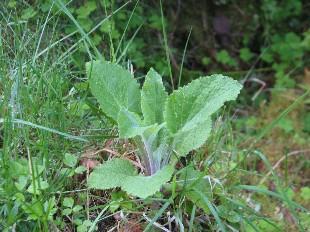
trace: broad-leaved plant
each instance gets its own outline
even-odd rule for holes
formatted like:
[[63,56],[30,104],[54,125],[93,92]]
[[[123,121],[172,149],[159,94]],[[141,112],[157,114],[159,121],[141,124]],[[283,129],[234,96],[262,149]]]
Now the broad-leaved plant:
[[169,181],[173,173],[174,160],[187,154],[191,151],[200,147],[205,143],[211,131],[212,125],[211,115],[219,109],[226,101],[235,100],[242,87],[237,81],[222,75],[213,75],[197,79],[173,92],[169,96],[165,89],[161,77],[153,68],[147,73],[142,89],[130,72],[118,65],[104,61],[93,61],[86,64],[86,69],[92,93],[98,101],[104,113],[118,124],[120,138],[132,139],[138,150],[137,154],[143,163],[145,170],[145,175],[139,175],[134,167],[129,161],[118,158],[112,159],[97,167],[90,175],[88,184],[90,188],[105,189],[120,187],[130,194],[143,198],[150,196],[160,189],[163,184]]

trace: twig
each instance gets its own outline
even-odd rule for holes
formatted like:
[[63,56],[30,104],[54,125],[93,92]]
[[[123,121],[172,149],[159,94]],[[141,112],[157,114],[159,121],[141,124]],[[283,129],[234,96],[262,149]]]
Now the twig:
[[260,84],[261,86],[251,99],[253,101],[256,99],[266,86],[266,82],[263,81],[257,78],[253,78],[255,77],[251,78],[247,81],[252,81]]

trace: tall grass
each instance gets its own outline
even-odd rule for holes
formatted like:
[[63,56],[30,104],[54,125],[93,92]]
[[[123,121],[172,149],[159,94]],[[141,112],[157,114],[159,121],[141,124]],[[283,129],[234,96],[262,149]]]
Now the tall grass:
[[[74,90],[74,82],[80,78],[72,73],[69,68],[71,61],[59,62],[59,55],[63,50],[61,45],[51,49],[45,49],[60,38],[53,20],[46,23],[52,16],[48,14],[46,18],[38,19],[35,28],[27,23],[19,20],[17,16],[8,12],[2,12],[1,19],[1,57],[0,61],[1,71],[1,103],[0,107],[1,117],[1,184],[1,209],[0,224],[1,230],[48,231],[51,209],[46,205],[58,203],[60,195],[51,192],[60,192],[71,186],[68,173],[63,172],[63,161],[65,152],[79,154],[86,140],[80,130],[88,127],[88,117],[82,119],[78,111],[81,106]],[[40,53],[44,49],[44,54]]]

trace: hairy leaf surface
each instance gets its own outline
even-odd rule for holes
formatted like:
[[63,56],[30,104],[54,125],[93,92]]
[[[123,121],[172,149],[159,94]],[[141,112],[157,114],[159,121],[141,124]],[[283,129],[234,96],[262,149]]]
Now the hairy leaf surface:
[[142,134],[145,130],[149,128],[149,126],[143,126],[142,120],[138,114],[131,112],[125,109],[122,109],[119,113],[117,121],[119,129],[119,134],[120,138],[132,138],[138,135],[142,135]]
[[188,129],[183,128],[177,132],[174,136],[173,143],[173,148],[177,155],[182,156],[183,156],[189,153],[189,152],[202,146],[210,135],[212,127],[212,121],[210,117],[206,119],[206,120],[198,122]]
[[158,171],[152,176],[146,176],[138,175],[133,165],[127,160],[120,159],[116,158],[106,162],[106,163],[101,165],[94,170],[89,177],[88,185],[92,188],[105,190],[117,187],[121,187],[125,191],[133,195],[141,198],[145,198],[154,194],[159,191],[162,185],[169,181],[173,173],[173,167],[167,166]]
[[158,191],[160,191],[161,186],[170,180],[171,177],[173,173],[174,168],[170,166],[166,166],[161,169],[162,170],[157,171],[154,175],[150,176],[140,176],[142,175],[128,177],[126,181],[122,187],[123,189],[124,190],[130,194],[137,196],[141,198],[145,198],[152,195]]
[[146,125],[154,124],[157,123],[159,124],[163,122],[163,113],[166,100],[168,95],[163,85],[161,76],[153,69],[151,68],[147,74],[146,77],[141,93],[141,106],[144,118],[144,121]]
[[175,91],[168,97],[167,103],[165,109],[165,118],[168,128],[173,135],[181,129],[187,130],[191,128],[199,122],[204,121],[221,107],[226,101],[235,100],[239,93],[242,87],[238,82],[228,77],[221,75],[214,75],[207,77],[203,77],[193,81],[190,84]]
[[136,173],[135,168],[131,165],[129,161],[121,159],[112,159],[103,164],[99,166],[93,171],[89,177],[88,184],[91,188],[102,189],[108,189],[117,187],[121,187],[126,177],[136,175]]
[[116,121],[119,113],[122,108],[128,109],[130,111],[136,113],[141,113],[140,101],[141,95],[139,85],[133,77],[130,72],[122,68],[121,66],[104,61],[95,61],[86,63],[86,69],[89,80],[91,92],[96,98],[100,104],[101,108],[108,116],[112,118]]
[[236,81],[228,77],[221,75],[213,75],[208,77],[203,77],[192,82],[186,86],[181,88],[178,90],[173,92],[168,98],[165,109],[165,119],[168,129],[174,138],[173,147],[177,154],[181,156],[185,155],[190,151],[200,147],[205,142],[209,135],[211,130],[211,121],[210,116],[215,112],[227,101],[234,100],[239,93],[242,86]]

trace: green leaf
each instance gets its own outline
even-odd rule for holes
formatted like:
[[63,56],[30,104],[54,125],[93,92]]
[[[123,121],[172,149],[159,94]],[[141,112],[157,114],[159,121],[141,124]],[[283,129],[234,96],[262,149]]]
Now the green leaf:
[[82,174],[84,172],[88,170],[83,166],[81,166],[83,165],[79,166],[73,171],[78,174]]
[[84,18],[90,20],[89,18],[88,18],[91,13],[97,8],[96,3],[95,1],[87,1],[87,2],[76,10],[76,14],[78,15],[78,18]]
[[216,206],[213,205],[210,201],[206,195],[201,192],[197,190],[195,190],[196,193],[200,195],[201,199],[203,199],[203,200],[207,205],[211,213],[214,217],[217,223],[217,224],[221,231],[225,232],[226,230],[224,225],[218,214],[218,210],[217,210]]
[[7,8],[15,8],[16,6],[16,0],[11,0],[9,1],[7,6],[9,7]]
[[277,127],[278,127],[282,129],[287,133],[294,131],[294,125],[292,120],[285,118],[283,118],[278,122]]
[[242,87],[238,82],[228,77],[218,74],[206,77],[203,77],[193,81],[189,84],[173,92],[168,98],[165,110],[165,119],[167,123],[167,127],[173,135],[174,134],[183,128],[189,128],[201,119],[204,121],[221,107],[226,101],[235,100],[239,93]]
[[121,159],[113,159],[108,161],[104,164],[99,166],[93,171],[89,177],[88,184],[91,188],[100,189],[104,189],[102,190],[118,187],[122,187],[123,183],[128,176],[132,176],[136,175],[136,171],[129,161]]
[[110,20],[105,20],[105,22],[103,22],[99,28],[100,31],[106,33],[108,33],[115,27],[114,23],[115,25],[114,21]]
[[64,164],[70,167],[75,167],[75,165],[76,165],[78,161],[76,156],[68,153],[66,153],[64,159]]
[[63,201],[63,206],[70,208],[72,208],[74,204],[74,199],[70,197],[65,197]]
[[236,59],[235,61],[226,50],[223,50],[219,51],[216,55],[216,57],[217,61],[225,65],[228,65],[232,67],[236,67],[237,65]]
[[32,194],[35,194],[35,192],[38,196],[41,192],[41,190],[44,190],[48,188],[49,186],[48,182],[42,179],[43,178],[38,178],[35,182],[35,189],[32,181],[31,185],[28,187],[27,191]]
[[72,211],[75,213],[80,211],[84,208],[80,205],[77,205],[73,207]]
[[[207,77],[203,77],[193,81],[190,84],[175,91],[168,97],[165,108],[164,114],[168,129],[173,136],[175,136],[174,143],[174,148],[178,155],[184,155],[189,151],[200,147],[206,140],[210,133],[211,127],[211,123],[210,116],[220,108],[226,101],[235,100],[239,93],[242,87],[238,82],[228,77],[221,75],[214,75]],[[184,141],[186,144],[182,144]]]
[[224,218],[230,222],[233,223],[237,223],[241,221],[242,220],[241,216],[232,209],[224,206],[225,205],[221,205],[217,207],[218,211],[219,211],[219,215],[223,218]]
[[240,51],[240,57],[242,61],[246,62],[250,61],[253,57],[254,56],[252,52],[251,52],[249,48],[241,48]]
[[203,57],[201,61],[203,65],[207,66],[211,63],[211,59],[208,57]]
[[[78,23],[81,27],[83,29],[86,31],[90,31],[90,29],[91,29],[93,25],[93,21],[90,20],[86,18],[79,18],[78,21]],[[78,49],[81,51],[86,52],[86,51],[85,47],[82,46]]]
[[19,176],[17,181],[15,183],[16,188],[20,191],[22,191],[26,186],[28,181],[28,177],[26,176]]
[[68,216],[72,213],[72,209],[71,208],[67,208],[62,211],[62,215],[67,216]]
[[144,123],[147,125],[154,124],[156,123],[160,124],[164,121],[163,116],[164,106],[168,95],[163,85],[161,76],[153,69],[151,68],[147,74],[146,77],[144,84],[142,88],[141,97],[141,106],[144,118]]
[[130,194],[135,195],[141,198],[145,198],[152,195],[158,191],[160,191],[161,186],[165,183],[169,181],[173,173],[173,167],[169,166],[165,166],[165,167],[155,173],[154,175],[150,176],[140,176],[142,175],[128,177],[122,188],[127,192]]
[[203,210],[205,214],[210,214],[210,211],[208,205],[201,196],[201,195],[196,192],[197,190],[196,188],[192,188],[192,189],[186,192],[185,195],[187,199],[188,199],[195,204],[195,205]]
[[21,15],[22,13],[21,18],[21,19],[26,20],[28,20],[34,17],[35,15],[36,17],[37,11],[35,11],[33,7],[30,6],[22,10]]
[[182,170],[180,174],[180,180],[181,180],[184,187],[184,190],[188,191],[194,188],[204,193],[205,194],[207,194],[208,198],[212,199],[212,187],[210,183],[208,178],[206,178],[204,173],[193,168],[195,167],[192,166],[188,166],[183,169]]
[[141,113],[140,102],[141,95],[140,92],[139,85],[133,77],[133,75],[128,71],[122,68],[121,66],[104,61],[95,61],[86,63],[86,69],[90,84],[90,88],[92,93],[96,98],[100,104],[103,111],[110,117],[117,121],[118,115],[120,111],[124,108],[132,112],[137,114]]
[[122,109],[119,113],[117,121],[118,123],[119,130],[119,134],[120,138],[131,138],[142,134],[148,127],[143,126],[142,120],[138,114],[131,112],[125,109]]
[[200,197],[202,196],[196,192],[200,191],[210,199],[212,199],[212,191],[210,183],[208,179],[205,179],[205,175],[204,173],[194,169],[192,166],[187,166],[187,167],[183,169],[181,173],[180,178],[183,188],[182,188],[185,192],[186,197],[191,201],[198,207],[202,209],[203,209],[206,214],[210,214],[210,211],[208,206],[205,202],[203,198]]
[[187,154],[192,150],[196,149],[203,145],[208,137],[209,137],[212,127],[212,122],[211,118],[207,118],[206,120],[198,123],[194,125],[191,129],[187,130],[181,130],[177,133],[175,134],[173,142],[173,148],[177,155],[182,156],[186,155]]
[[55,200],[55,196],[52,197],[46,201],[45,200],[44,207],[45,215],[47,215],[48,220],[53,220],[53,216],[57,211],[56,203]]
[[96,168],[91,174],[89,178],[88,185],[91,188],[100,189],[104,190],[117,187],[121,187],[125,191],[133,195],[141,198],[145,198],[152,195],[158,191],[159,191],[161,186],[168,181],[169,181],[173,172],[173,168],[171,166],[167,166],[157,172],[151,176],[147,176],[137,175],[136,171],[132,164],[129,161],[121,159],[113,159],[108,161],[104,164]]
[[36,200],[32,200],[32,202],[28,203],[27,202],[23,202],[22,207],[30,219],[36,220],[44,215],[44,209],[41,201]]
[[84,222],[83,220],[83,223],[77,227],[77,232],[84,232],[91,231],[93,230],[88,230],[89,227],[92,226],[93,223],[89,220],[85,220]]

